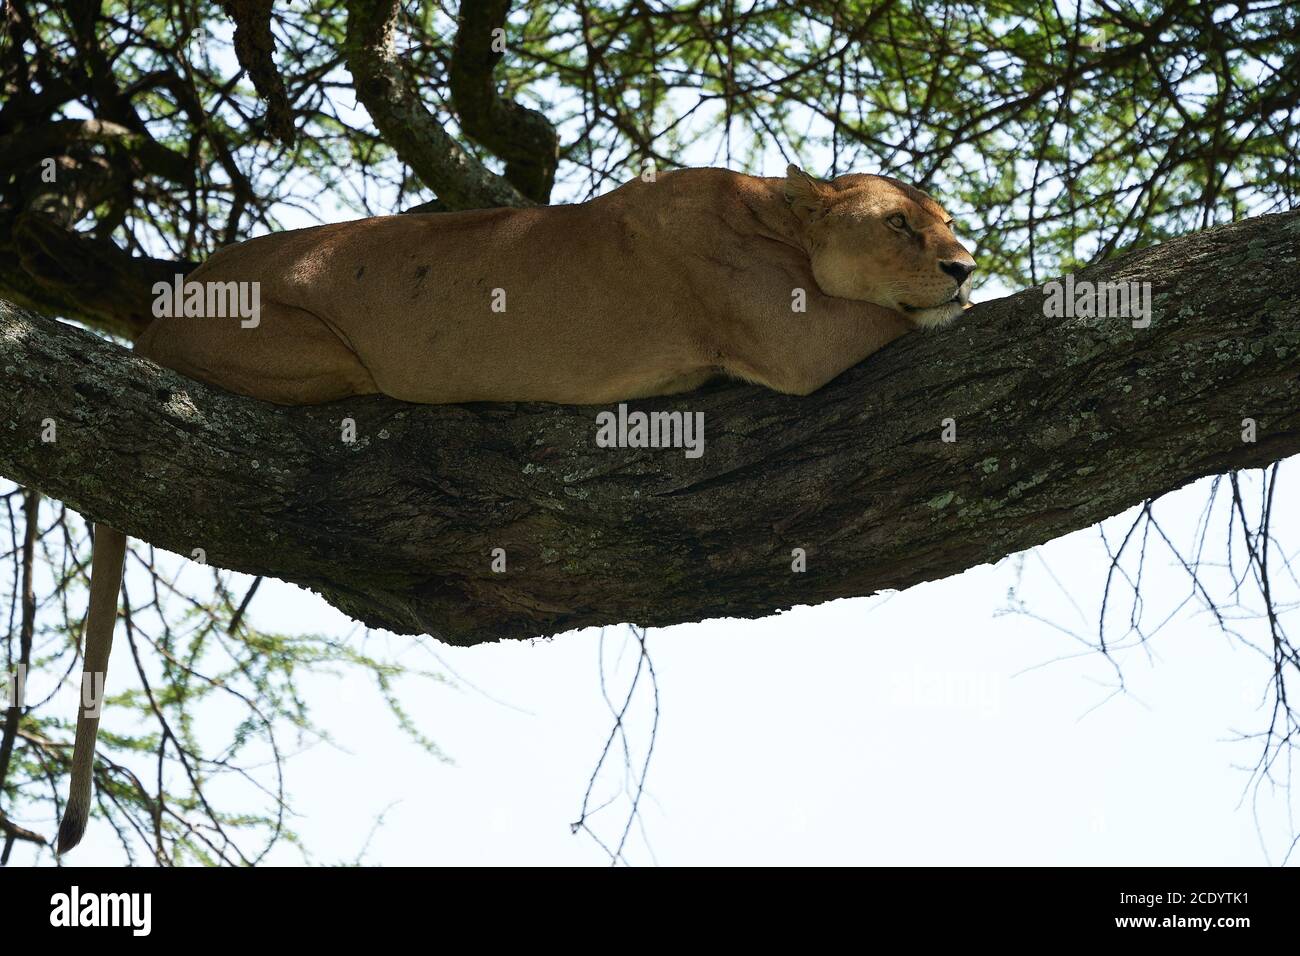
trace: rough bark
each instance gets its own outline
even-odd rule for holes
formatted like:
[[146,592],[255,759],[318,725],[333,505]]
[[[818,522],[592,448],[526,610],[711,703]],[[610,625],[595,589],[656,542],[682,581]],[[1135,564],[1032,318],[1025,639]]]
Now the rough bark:
[[[6,306],[0,310],[0,364],[6,400],[0,415],[0,473],[138,537],[187,556],[201,547],[210,563],[301,583],[367,624],[470,643],[618,622],[663,625],[725,615],[743,617],[940,578],[1063,535],[1208,474],[1265,464],[1300,452],[1299,212],[1248,220],[1168,242],[1086,270],[1077,278],[1152,282],[1155,318],[1146,329],[1123,319],[1074,320],[1045,317],[1041,288],[975,307],[950,329],[906,336],[808,398],[787,397],[735,382],[632,407],[705,412],[704,457],[688,460],[680,450],[605,449],[595,446],[597,408],[535,405],[412,406],[377,396],[311,408],[280,408],[219,392],[169,372],[77,329]],[[807,572],[791,572],[793,548],[807,549]],[[1258,441],[1242,441],[1242,419],[1257,421]],[[944,418],[956,420],[957,441],[940,441]],[[493,548],[506,551],[507,572],[492,571]],[[344,418],[356,420],[356,442],[341,441]],[[57,442],[40,441],[45,418],[57,424]]]

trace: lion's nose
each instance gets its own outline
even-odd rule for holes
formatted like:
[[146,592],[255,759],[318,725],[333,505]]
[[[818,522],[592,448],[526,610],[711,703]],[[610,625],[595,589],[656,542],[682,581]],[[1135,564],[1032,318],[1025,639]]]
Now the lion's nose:
[[941,270],[955,279],[960,286],[973,272],[976,267],[974,262],[967,262],[952,260],[939,261],[939,266]]

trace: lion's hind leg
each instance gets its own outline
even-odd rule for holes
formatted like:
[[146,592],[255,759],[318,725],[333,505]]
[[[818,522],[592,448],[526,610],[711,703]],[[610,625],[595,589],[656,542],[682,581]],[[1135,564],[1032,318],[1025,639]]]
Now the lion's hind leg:
[[261,307],[256,325],[245,327],[238,318],[163,317],[155,320],[136,343],[136,352],[185,375],[237,393],[281,404],[315,404],[378,391],[373,378],[353,351],[324,321],[304,309],[268,302]]

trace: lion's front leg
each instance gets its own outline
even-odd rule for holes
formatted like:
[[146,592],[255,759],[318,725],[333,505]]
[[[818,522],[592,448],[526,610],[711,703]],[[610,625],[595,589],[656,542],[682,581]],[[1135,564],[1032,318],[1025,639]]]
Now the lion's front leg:
[[[743,340],[733,342],[730,349],[724,348],[724,368],[731,374],[787,394],[808,395],[897,338],[916,327],[901,314],[871,303],[830,297],[815,292],[803,304],[792,294],[790,311],[764,310],[745,320]],[[806,311],[798,311],[799,305],[806,304]]]

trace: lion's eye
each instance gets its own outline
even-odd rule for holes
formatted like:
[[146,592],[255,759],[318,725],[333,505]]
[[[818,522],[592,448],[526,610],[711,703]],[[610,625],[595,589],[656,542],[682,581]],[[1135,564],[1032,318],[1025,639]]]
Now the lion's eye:
[[903,231],[907,231],[908,225],[905,217],[900,214],[895,214],[888,217],[887,222],[889,226],[897,230]]

